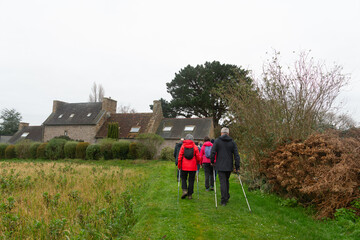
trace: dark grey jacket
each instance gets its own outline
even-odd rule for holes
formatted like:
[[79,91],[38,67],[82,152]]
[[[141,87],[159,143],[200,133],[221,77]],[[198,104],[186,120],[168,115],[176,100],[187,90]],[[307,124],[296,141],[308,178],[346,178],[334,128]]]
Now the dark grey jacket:
[[237,147],[236,143],[234,142],[232,138],[227,135],[223,135],[216,139],[212,148],[211,156],[210,161],[211,159],[211,163],[214,163],[216,157],[216,159],[215,170],[222,171],[233,171],[234,159],[235,161],[235,166],[236,170],[238,170],[240,166],[240,158]]
[[174,152],[175,164],[177,167],[178,163],[178,158],[181,147],[183,143],[181,141],[179,144],[178,142],[175,146]]

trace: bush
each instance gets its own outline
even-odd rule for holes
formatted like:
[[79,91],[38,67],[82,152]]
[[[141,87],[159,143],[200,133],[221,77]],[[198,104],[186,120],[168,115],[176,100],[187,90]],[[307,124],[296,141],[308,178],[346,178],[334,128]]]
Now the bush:
[[36,155],[38,159],[46,159],[46,154],[45,150],[48,143],[47,142],[45,143],[40,144],[40,145],[37,149],[37,153]]
[[65,158],[72,159],[74,159],[76,155],[76,147],[78,143],[78,142],[73,141],[69,141],[65,143],[64,148],[64,154]]
[[138,148],[138,144],[135,142],[131,142],[129,146],[129,152],[127,157],[129,158],[127,159],[136,159],[138,155],[137,154]]
[[110,138],[107,138],[103,139],[99,142],[100,146],[101,155],[103,156],[105,160],[108,160],[113,158],[112,153],[112,145],[115,141],[115,140]]
[[0,159],[4,159],[5,157],[5,151],[8,145],[9,144],[0,144]]
[[99,160],[101,156],[101,154],[100,145],[96,144],[91,144],[93,145],[89,145],[86,150],[86,159],[93,160]]
[[5,158],[7,159],[11,159],[16,158],[15,145],[8,145],[6,149],[5,150]]
[[117,140],[119,135],[119,127],[117,122],[110,122],[108,126],[108,131],[107,136],[108,138],[112,138]]
[[162,160],[171,161],[175,161],[174,154],[174,149],[170,147],[166,147],[162,149],[160,155],[160,159]]
[[145,134],[140,134],[135,138],[139,141],[138,150],[138,157],[145,159],[154,159],[157,152],[159,146],[163,143],[164,139],[160,136],[156,134],[148,133],[143,133]]
[[29,150],[30,154],[30,158],[32,159],[36,159],[37,157],[37,151],[38,147],[42,144],[38,142],[33,142],[31,145]]
[[126,159],[129,151],[129,148],[130,142],[125,140],[122,140],[118,142],[114,142],[112,146],[112,153],[114,158],[119,159]]
[[26,159],[30,158],[30,149],[32,142],[31,140],[25,139],[15,144],[15,151],[18,158],[22,159]]
[[64,157],[64,146],[67,141],[65,139],[57,138],[52,138],[48,143],[45,149],[46,156],[50,159],[52,160],[63,159]]
[[87,147],[91,144],[87,142],[79,142],[76,147],[76,158],[83,159],[87,158],[86,157],[86,151]]

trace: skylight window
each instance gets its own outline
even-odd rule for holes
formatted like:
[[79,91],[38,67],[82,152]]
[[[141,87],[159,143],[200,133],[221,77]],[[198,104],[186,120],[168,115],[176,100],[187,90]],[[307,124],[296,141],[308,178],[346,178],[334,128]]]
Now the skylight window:
[[140,127],[132,127],[130,131],[130,133],[138,133],[140,129]]
[[20,136],[23,137],[24,137],[24,138],[28,136],[29,132],[25,132]]
[[168,127],[164,127],[163,130],[164,132],[168,132],[171,131],[172,127],[170,126],[166,126]]
[[69,116],[70,118],[74,117],[74,114],[72,114]]
[[63,116],[63,114],[60,114],[58,118],[62,118]]
[[89,113],[88,112],[87,117],[89,117],[93,114],[91,113]]
[[189,125],[185,126],[185,127],[184,131],[189,131],[189,132],[194,130],[195,126],[193,125]]

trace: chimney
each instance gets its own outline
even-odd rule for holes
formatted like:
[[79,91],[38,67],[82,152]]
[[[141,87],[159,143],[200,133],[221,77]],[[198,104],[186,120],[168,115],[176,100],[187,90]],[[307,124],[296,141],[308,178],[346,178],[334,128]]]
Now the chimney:
[[153,113],[151,118],[148,124],[147,131],[149,133],[156,133],[156,131],[160,124],[163,118],[163,114],[162,110],[161,101],[159,100],[154,100],[153,103]]
[[53,103],[53,111],[51,112],[55,113],[59,107],[65,103],[65,102],[60,101],[56,100],[54,100]]
[[161,102],[160,100],[154,100],[153,103],[153,114],[160,117],[160,115],[162,119],[163,117],[163,113],[162,109]]
[[19,131],[24,128],[29,126],[29,123],[21,122],[20,121],[18,129]]
[[116,113],[117,103],[117,101],[110,98],[108,98],[104,97],[102,101],[102,110],[103,110],[107,111],[105,112]]

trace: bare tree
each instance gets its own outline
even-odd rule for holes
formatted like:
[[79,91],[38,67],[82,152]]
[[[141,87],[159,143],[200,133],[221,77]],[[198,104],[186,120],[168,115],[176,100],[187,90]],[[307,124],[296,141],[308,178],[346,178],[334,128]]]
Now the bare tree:
[[89,101],[92,102],[102,102],[105,92],[105,91],[101,84],[97,85],[95,81],[91,89],[91,92],[89,96]]
[[119,113],[136,113],[136,110],[129,105],[119,105],[118,109],[117,109]]

